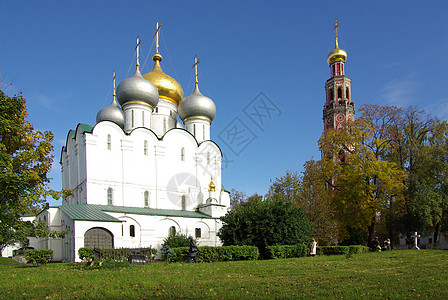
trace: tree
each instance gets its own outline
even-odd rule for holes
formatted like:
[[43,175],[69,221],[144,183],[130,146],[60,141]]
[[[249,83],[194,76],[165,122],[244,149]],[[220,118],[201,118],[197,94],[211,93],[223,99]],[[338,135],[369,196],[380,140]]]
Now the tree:
[[234,189],[232,189],[230,193],[230,209],[231,211],[235,211],[240,205],[246,201],[247,197],[247,196],[245,193],[245,192],[238,191]]
[[223,225],[218,234],[224,245],[250,245],[258,247],[262,255],[264,254],[267,246],[274,245],[290,245],[307,242],[310,239],[312,231],[312,225],[307,218],[303,210],[296,206],[293,201],[279,197],[268,198],[264,199],[260,196],[254,195],[241,205],[237,211],[231,211],[221,218]]
[[378,217],[391,212],[397,213],[402,209],[404,182],[404,172],[398,168],[395,163],[384,160],[390,141],[390,137],[388,133],[388,128],[398,110],[394,108],[382,108],[375,106],[367,106],[362,110],[362,115],[346,130],[329,130],[324,132],[319,142],[319,147],[324,156],[318,164],[323,181],[334,191],[330,194],[332,204],[337,216],[339,227],[340,238],[347,237],[349,230],[368,229],[368,240],[372,239]]
[[29,213],[35,213],[43,207],[47,196],[53,196],[56,200],[60,194],[48,188],[49,179],[47,175],[50,170],[53,158],[51,154],[53,136],[51,132],[34,131],[32,124],[26,120],[27,112],[25,101],[21,95],[10,97],[0,91],[0,213],[0,250],[10,244],[24,240],[26,236],[30,235],[34,227],[27,223],[21,221],[21,215]]

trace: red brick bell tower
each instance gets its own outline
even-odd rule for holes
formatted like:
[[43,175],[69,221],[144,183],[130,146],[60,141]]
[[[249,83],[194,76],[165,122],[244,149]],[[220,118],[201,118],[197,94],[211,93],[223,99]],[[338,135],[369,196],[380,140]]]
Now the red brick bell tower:
[[351,92],[351,79],[345,75],[345,62],[347,58],[347,54],[345,50],[339,48],[338,43],[338,31],[339,23],[336,18],[333,29],[335,32],[335,48],[328,55],[327,59],[331,72],[331,78],[327,80],[325,84],[326,96],[326,100],[323,111],[324,131],[331,128],[341,129],[345,129],[348,124],[354,121],[355,114],[354,101],[352,101]]

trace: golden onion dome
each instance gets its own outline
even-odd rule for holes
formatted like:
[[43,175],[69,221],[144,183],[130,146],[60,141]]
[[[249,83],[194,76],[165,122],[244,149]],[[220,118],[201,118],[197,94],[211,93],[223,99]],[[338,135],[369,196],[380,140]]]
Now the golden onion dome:
[[338,45],[338,40],[336,37],[335,48],[335,49],[330,52],[327,59],[328,64],[330,64],[336,61],[341,61],[345,62],[347,58],[347,54],[345,50],[339,48]]
[[154,84],[157,88],[159,93],[159,97],[173,102],[178,105],[184,96],[183,90],[180,84],[173,78],[164,73],[161,67],[160,62],[162,60],[162,56],[158,53],[155,53],[152,57],[155,63],[153,69],[148,73],[143,75],[143,79],[144,78]]

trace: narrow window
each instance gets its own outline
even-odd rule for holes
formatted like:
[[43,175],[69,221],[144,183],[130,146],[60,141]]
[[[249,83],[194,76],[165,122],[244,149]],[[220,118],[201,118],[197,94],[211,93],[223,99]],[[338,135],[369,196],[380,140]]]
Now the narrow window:
[[144,155],[147,156],[148,154],[148,143],[146,139],[144,142]]
[[149,193],[150,192],[146,191],[144,193],[144,205],[145,207],[149,207]]
[[201,236],[201,228],[195,228],[195,238],[200,238]]
[[186,196],[184,195],[183,194],[181,198],[182,206],[182,210],[186,210]]
[[165,133],[167,129],[166,120],[166,118],[164,118],[163,121],[163,132]]
[[134,128],[134,112],[135,111],[131,110],[131,127]]
[[144,128],[145,124],[145,113],[146,112],[142,111],[142,125]]
[[349,89],[347,86],[346,91],[346,97],[349,101],[350,100],[350,96]]
[[129,229],[129,233],[131,237],[135,237],[135,227],[134,225],[130,225]]
[[113,205],[113,190],[110,186],[107,190],[107,204],[109,205]]
[[196,138],[196,124],[193,124],[193,134]]
[[340,87],[338,87],[338,99],[341,98],[342,100],[342,88]]
[[207,165],[211,164],[210,163],[210,154],[208,151],[207,156]]
[[205,125],[203,125],[203,140],[205,140]]
[[171,226],[169,229],[169,236],[172,237],[176,235],[176,228],[175,226]]
[[330,89],[330,101],[333,101],[334,99],[334,90],[332,89]]
[[158,113],[158,107],[156,107],[155,110],[156,113]]
[[124,236],[124,226],[122,223],[121,228],[122,236]]
[[107,150],[111,150],[111,136],[109,133],[107,136]]
[[181,148],[181,161],[185,161],[185,149],[183,148]]

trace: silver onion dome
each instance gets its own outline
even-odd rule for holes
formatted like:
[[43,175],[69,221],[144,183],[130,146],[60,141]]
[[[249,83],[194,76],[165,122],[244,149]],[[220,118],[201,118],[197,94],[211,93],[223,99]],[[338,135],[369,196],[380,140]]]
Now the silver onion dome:
[[178,108],[179,117],[185,122],[186,119],[194,117],[203,117],[208,119],[212,121],[216,115],[216,107],[213,101],[209,98],[201,94],[198,87],[198,84],[196,84],[195,89],[191,95],[183,99],[180,104]]
[[124,124],[124,113],[122,109],[119,106],[114,97],[112,103],[108,106],[100,110],[97,114],[96,118],[96,122],[98,123],[102,121],[110,121],[115,123],[121,127],[123,128]]
[[143,78],[138,68],[137,68],[133,76],[124,80],[118,85],[117,90],[117,99],[121,106],[128,102],[135,101],[142,102],[149,105],[153,108],[157,106],[159,100],[159,96],[157,88],[149,81]]

